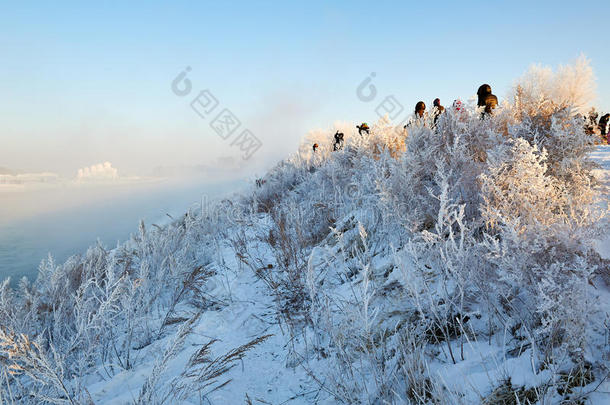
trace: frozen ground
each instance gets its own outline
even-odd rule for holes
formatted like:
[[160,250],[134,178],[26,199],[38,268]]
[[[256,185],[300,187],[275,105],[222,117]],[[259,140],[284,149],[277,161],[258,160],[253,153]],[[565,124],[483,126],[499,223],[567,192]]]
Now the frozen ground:
[[[527,398],[540,398],[539,405],[582,400],[595,405],[610,404],[610,383],[607,378],[610,297],[607,264],[591,248],[590,231],[600,218],[572,202],[596,201],[582,198],[569,188],[555,186],[537,149],[523,138],[492,141],[484,172],[465,147],[475,148],[492,121],[449,113],[446,124],[452,137],[461,124],[478,135],[463,141],[423,127],[408,135],[399,155],[395,129],[382,120],[374,126],[369,139],[352,132],[343,151],[300,155],[286,159],[242,195],[199,206],[161,226],[143,224],[126,242],[108,250],[100,244],[62,263],[42,262],[36,283],[18,282],[18,290],[10,290],[8,279],[0,289],[0,382],[0,403],[143,404],[385,404],[422,403],[459,404],[531,403]],[[595,149],[596,172],[605,199],[610,181],[610,147]],[[504,226],[485,231],[482,214],[498,214]],[[490,183],[499,191],[498,206],[481,203],[480,194],[491,199]],[[580,185],[584,195],[593,195],[587,173]],[[607,256],[608,238],[596,247]]]
[[[207,284],[207,293],[220,303],[218,309],[204,312],[180,353],[170,361],[162,379],[167,382],[182,372],[190,356],[203,344],[213,338],[218,341],[212,346],[213,355],[218,356],[263,335],[273,335],[246,353],[244,357],[218,381],[231,380],[227,385],[208,395],[203,391],[201,404],[241,404],[249,398],[253,403],[268,404],[304,404],[311,403],[328,404],[336,402],[307,374],[324,375],[326,361],[312,354],[308,359],[295,358],[293,347],[303,349],[307,336],[296,337],[290,342],[285,325],[280,325],[275,314],[273,298],[262,281],[254,275],[252,270],[242,265],[228,243],[219,248],[213,266],[217,273]],[[464,360],[455,365],[438,359],[429,363],[430,370],[447,386],[458,390],[468,387],[471,396],[463,398],[464,403],[478,403],[482,397],[488,394],[491,386],[508,377],[515,386],[535,387],[548,377],[548,371],[537,372],[532,368],[531,349],[525,344],[520,354],[510,357],[506,356],[507,346],[514,344],[496,337],[489,342],[466,342]],[[136,355],[145,360],[132,370],[122,372],[106,379],[91,375],[86,386],[94,402],[102,404],[131,404],[137,399],[142,385],[151,373],[154,361],[173,337],[169,336],[139,351]],[[610,146],[599,146],[593,157],[603,168],[596,173],[601,180],[610,186]],[[610,404],[610,381],[606,380],[601,385],[597,382],[582,388],[583,392],[597,387],[596,392],[588,396],[592,404]],[[601,307],[610,308],[610,293],[601,285],[596,291]],[[610,254],[610,235],[598,247],[607,258]],[[261,224],[265,223],[265,215],[260,215]],[[272,254],[268,252],[270,264]]]

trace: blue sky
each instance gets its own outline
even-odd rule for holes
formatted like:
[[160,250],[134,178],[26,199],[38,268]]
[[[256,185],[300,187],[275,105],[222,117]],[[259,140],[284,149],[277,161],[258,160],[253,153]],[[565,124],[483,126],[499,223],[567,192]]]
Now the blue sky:
[[231,2],[40,2],[3,4],[0,8],[0,145],[0,165],[25,170],[50,170],[69,175],[84,166],[108,160],[124,174],[147,174],[155,165],[206,164],[221,156],[239,156],[228,142],[218,137],[190,108],[187,100],[175,96],[170,89],[171,80],[188,65],[194,90],[209,90],[264,142],[255,160],[268,165],[295,149],[299,139],[310,129],[329,127],[335,120],[372,121],[376,118],[373,105],[358,100],[354,89],[372,72],[376,72],[375,83],[381,96],[392,94],[409,109],[420,99],[429,104],[437,96],[447,105],[455,98],[468,99],[483,82],[489,83],[501,100],[513,82],[534,62],[552,66],[570,62],[583,53],[590,58],[598,80],[599,108],[610,111],[610,55],[607,49],[609,8],[608,2],[423,2],[412,4],[404,2]]

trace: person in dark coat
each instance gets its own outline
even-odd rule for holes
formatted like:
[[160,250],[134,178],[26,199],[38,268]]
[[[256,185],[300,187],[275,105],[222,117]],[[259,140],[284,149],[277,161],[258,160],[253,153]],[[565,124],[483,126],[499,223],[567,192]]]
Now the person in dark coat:
[[334,136],[335,141],[333,146],[333,150],[336,151],[340,150],[343,148],[344,142],[344,134],[338,131],[337,130]]
[[433,101],[433,108],[432,112],[433,124],[436,125],[437,121],[440,116],[445,110],[445,108],[441,105],[440,100],[441,99],[437,98]]
[[483,116],[486,114],[492,114],[493,109],[497,108],[498,101],[497,97],[493,94],[490,85],[486,84],[482,84],[477,91],[478,101],[477,105],[480,107],[484,107],[484,111]]
[[422,101],[418,101],[420,102],[416,103],[415,110],[415,115],[419,118],[424,118],[424,115],[426,107],[425,103]]
[[610,113],[603,115],[600,119],[598,125],[602,136],[606,136],[608,135],[610,131],[609,130],[608,125],[610,121]]

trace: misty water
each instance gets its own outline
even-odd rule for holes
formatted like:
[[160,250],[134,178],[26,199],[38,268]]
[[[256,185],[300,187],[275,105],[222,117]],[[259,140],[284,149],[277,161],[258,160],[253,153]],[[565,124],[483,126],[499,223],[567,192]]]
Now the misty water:
[[148,226],[152,224],[162,225],[183,214],[190,208],[195,208],[203,201],[212,201],[238,190],[244,183],[240,181],[216,183],[196,181],[178,183],[165,181],[146,184],[104,185],[84,187],[62,187],[32,191],[0,192],[0,280],[10,277],[13,287],[23,275],[34,281],[41,260],[51,254],[57,263],[62,263],[72,255],[82,253],[99,239],[105,247],[112,248],[138,230],[140,219]]

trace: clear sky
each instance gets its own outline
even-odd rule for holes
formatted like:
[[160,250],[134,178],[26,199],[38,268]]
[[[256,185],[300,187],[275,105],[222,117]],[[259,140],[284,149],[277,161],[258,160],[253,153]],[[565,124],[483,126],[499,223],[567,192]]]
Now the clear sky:
[[[598,80],[599,108],[610,111],[609,3],[605,1],[417,2],[268,1],[158,2],[63,2],[4,2],[0,8],[0,166],[29,171],[48,170],[74,176],[78,168],[109,160],[122,174],[147,175],[156,165],[205,164],[223,156],[239,156],[237,149],[210,129],[209,122],[196,115],[188,104],[196,92],[207,89],[264,143],[251,161],[267,165],[295,150],[298,140],[310,129],[329,127],[335,120],[375,121],[374,103],[364,103],[356,97],[356,87],[373,71],[380,97],[392,94],[409,109],[420,99],[429,104],[438,96],[446,106],[455,98],[469,99],[481,83],[489,83],[501,100],[512,84],[533,62],[554,66],[572,61],[582,53],[590,58]],[[188,65],[194,94],[181,98],[171,92],[171,81]]]

